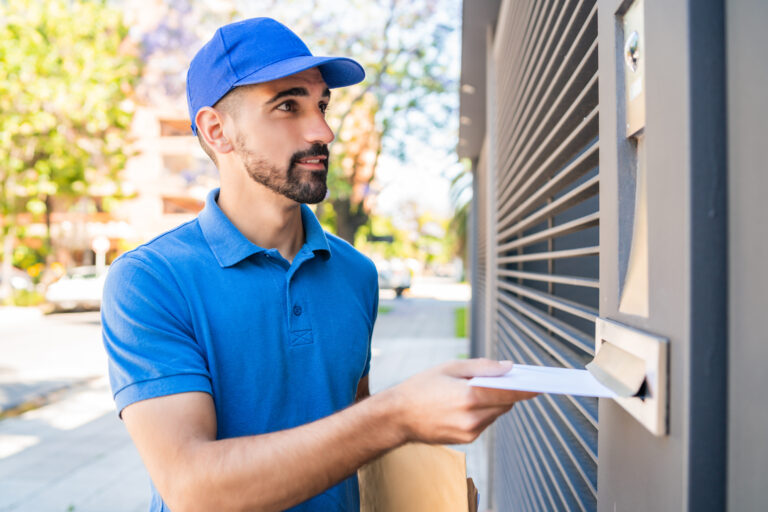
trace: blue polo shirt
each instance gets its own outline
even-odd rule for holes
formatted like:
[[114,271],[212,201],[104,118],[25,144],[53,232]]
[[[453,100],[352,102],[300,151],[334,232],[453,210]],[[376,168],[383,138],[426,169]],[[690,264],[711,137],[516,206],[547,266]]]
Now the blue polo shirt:
[[[378,308],[377,272],[372,262],[344,241],[324,231],[309,207],[300,206],[306,241],[291,264],[274,249],[259,248],[244,237],[217,206],[218,190],[213,190],[198,217],[121,256],[112,265],[106,282],[102,307],[103,337],[109,360],[110,380],[118,411],[139,400],[185,392],[209,392],[215,403],[219,439],[262,434],[292,428],[332,414],[354,403],[358,382],[369,372],[371,336]],[[292,510],[303,511],[356,511],[359,507],[357,480],[354,476]],[[152,511],[168,510],[153,487]]]

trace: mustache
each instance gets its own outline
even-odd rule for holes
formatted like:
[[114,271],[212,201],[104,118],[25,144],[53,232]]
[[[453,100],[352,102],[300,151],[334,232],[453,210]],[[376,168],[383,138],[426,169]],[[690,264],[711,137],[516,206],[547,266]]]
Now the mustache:
[[[291,158],[291,165],[297,164],[299,160],[309,157],[325,156],[327,158],[329,155],[328,145],[322,144],[317,143],[312,145],[309,149],[295,153]],[[327,165],[327,159],[326,161],[326,167]]]

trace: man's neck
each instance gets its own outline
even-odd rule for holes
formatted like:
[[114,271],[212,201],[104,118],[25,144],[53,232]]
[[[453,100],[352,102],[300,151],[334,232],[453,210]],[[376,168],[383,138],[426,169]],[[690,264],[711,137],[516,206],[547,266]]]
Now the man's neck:
[[256,245],[267,249],[276,248],[287,261],[291,262],[302,246],[305,240],[300,205],[254,182],[244,186],[228,186],[223,180],[217,203],[220,209],[243,235]]

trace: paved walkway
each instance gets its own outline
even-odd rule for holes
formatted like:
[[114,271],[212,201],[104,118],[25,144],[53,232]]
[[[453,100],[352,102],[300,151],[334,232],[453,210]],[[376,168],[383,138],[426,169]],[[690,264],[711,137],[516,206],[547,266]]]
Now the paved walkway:
[[0,307],[0,413],[24,403],[45,397],[56,391],[97,379],[106,375],[106,355],[101,344],[99,313],[95,312],[43,316],[36,308],[14,308]]
[[[4,396],[8,403],[47,393],[64,385],[66,389],[48,397],[48,404],[20,415],[0,421],[0,512],[20,511],[53,512],[127,512],[148,510],[149,480],[136,451],[115,412],[104,373],[99,327],[94,321],[95,315],[83,315],[62,320],[55,317],[25,319],[0,310],[0,348],[4,349],[11,335],[15,339],[13,355],[3,350],[0,377],[0,399]],[[468,340],[454,337],[454,309],[466,304],[466,288],[426,281],[413,288],[421,296],[390,300],[384,291],[381,302],[382,309],[374,335],[371,386],[373,392],[387,388],[422,370],[444,361],[467,356]],[[73,346],[46,348],[43,339],[24,340],[23,330],[28,321],[51,322],[50,336],[57,336],[57,329],[74,329],[77,340]],[[468,471],[481,489],[481,507],[483,511],[486,464],[482,439],[461,449],[468,453]],[[75,363],[78,359],[84,363],[78,372]],[[18,386],[12,392],[8,389],[11,382]],[[449,298],[455,300],[437,300],[431,297]]]

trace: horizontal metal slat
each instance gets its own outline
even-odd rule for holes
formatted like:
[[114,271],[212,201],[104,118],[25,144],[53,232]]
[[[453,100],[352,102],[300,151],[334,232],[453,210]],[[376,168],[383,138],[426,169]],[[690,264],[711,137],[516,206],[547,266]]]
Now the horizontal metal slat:
[[[538,483],[545,480],[536,481],[532,470],[538,471],[538,467],[533,462],[528,460],[527,448],[522,444],[511,416],[505,417],[498,422],[499,428],[505,428],[504,435],[497,437],[500,452],[510,455],[504,459],[510,467],[503,468],[502,471],[512,469],[515,477],[509,479],[509,485],[504,485],[503,490],[506,498],[505,504],[516,504],[515,510],[547,510],[546,503]],[[513,472],[509,473],[506,477],[513,476]]]
[[540,400],[533,400],[531,409],[538,409],[538,412],[550,428],[550,431],[554,433],[562,448],[568,456],[574,467],[576,467],[581,476],[583,481],[589,489],[593,496],[597,494],[596,483],[592,480],[596,480],[596,474],[589,474],[589,470],[585,467],[595,462],[590,458],[586,461],[579,458],[578,453],[582,451],[587,455],[589,454],[583,450],[583,446],[577,441],[577,446],[565,438],[571,433],[561,429],[565,426],[551,415],[550,411],[547,411]]
[[587,335],[577,330],[553,316],[548,315],[518,299],[509,295],[504,290],[498,294],[498,299],[514,308],[519,312],[537,323],[546,329],[550,330],[569,342],[576,348],[582,351],[590,356],[594,356],[594,340]]
[[520,102],[525,100],[525,91],[535,76],[536,70],[540,66],[541,48],[545,41],[547,34],[552,34],[552,27],[555,15],[564,11],[556,5],[556,2],[547,2],[549,11],[542,11],[537,24],[535,42],[530,48],[530,52],[526,57],[526,61],[518,80],[515,80],[516,87],[521,93],[512,97],[518,100],[515,109]]
[[[598,81],[596,72],[580,93],[580,100],[590,99],[583,103],[574,103],[536,150],[524,163],[520,170],[506,188],[500,185],[497,203],[503,207],[497,212],[497,218],[501,218],[514,206],[521,193],[515,186],[530,171],[542,173],[549,172],[553,174],[560,167],[572,158],[573,154],[595,137],[598,129],[597,85]],[[593,105],[588,114],[583,116],[577,111],[589,106]],[[577,125],[571,128],[566,126],[568,122],[580,119]],[[550,155],[538,165],[536,160],[546,154]],[[559,140],[561,142],[554,148],[549,147]],[[569,128],[566,136],[562,137],[564,129]]]
[[547,274],[532,272],[508,270],[497,270],[498,275],[506,277],[510,277],[519,279],[540,281],[584,287],[599,288],[599,279],[577,277],[573,276],[567,276],[552,274]]
[[502,253],[511,250],[516,249],[542,241],[562,236],[594,226],[599,225],[599,211],[576,219],[532,234],[497,246],[497,253]]
[[[555,344],[547,343],[552,340],[542,330],[505,305],[501,305],[497,310],[522,333],[526,335],[529,340],[535,343],[536,348],[545,352],[562,366],[568,368],[577,369],[582,368],[584,363],[583,358],[566,350],[566,344]],[[526,348],[531,352],[531,348],[525,340],[521,337],[520,346]]]
[[505,218],[496,228],[502,229],[514,222],[533,208],[538,203],[547,197],[553,195],[592,169],[599,165],[599,142],[591,145],[552,178],[547,180],[547,176],[544,172],[534,173],[521,187],[527,189],[536,189],[510,213]]
[[[557,119],[563,120],[569,113],[561,111],[569,105],[579,104],[580,100],[572,98],[577,91],[572,90],[577,81],[584,79],[582,75],[586,73],[595,74],[596,62],[587,68],[588,63],[596,60],[596,41],[589,37],[591,32],[596,30],[596,7],[594,7],[582,27],[564,59],[560,60],[556,75],[551,79],[541,81],[549,85],[542,98],[536,102],[536,109],[532,114],[524,113],[518,116],[520,121],[508,136],[500,126],[499,130],[503,135],[502,140],[509,139],[510,143],[504,146],[499,154],[500,168],[511,170],[502,176],[499,189],[505,190],[516,173],[516,168],[520,159],[530,160],[528,153],[532,147],[541,147],[545,142],[539,141],[544,129],[549,133],[557,132],[556,127],[549,126]],[[572,71],[566,82],[560,89],[556,97],[552,100],[551,95],[557,91],[555,87],[564,77],[565,71]],[[591,44],[574,66],[571,59],[579,56],[575,53],[591,40]],[[532,134],[528,134],[532,128],[537,128]],[[525,143],[522,149],[518,146]]]
[[[555,55],[562,52],[561,46],[566,43],[576,24],[581,23],[581,27],[579,31],[570,43],[566,52],[561,58],[554,58],[546,59],[547,67],[533,95],[536,100],[528,102],[522,113],[517,110],[505,112],[506,116],[500,119],[499,130],[502,142],[507,142],[499,147],[500,162],[506,162],[510,159],[532,126],[541,125],[542,109],[546,106],[558,105],[559,101],[551,97],[555,91],[555,87],[564,77],[566,72],[578,68],[578,64],[572,64],[577,51],[584,46],[580,43],[587,33],[587,28],[591,22],[590,18],[585,22],[581,16],[585,15],[578,6],[569,17],[567,28],[561,33]],[[503,128],[511,120],[517,121],[510,133]],[[507,176],[503,176],[502,186],[507,184]],[[560,88],[560,97],[568,85]],[[545,85],[547,86],[542,95],[539,90]],[[533,113],[529,112],[532,106],[536,107]],[[550,73],[557,64],[554,74]],[[567,11],[562,9],[562,15]]]
[[[580,441],[590,455],[597,461],[597,451],[596,442],[592,443],[584,435],[580,426],[574,423],[575,418],[583,418],[587,423],[589,428],[596,431],[598,424],[597,399],[589,399],[592,405],[588,406],[582,403],[583,398],[566,395],[544,395],[545,399],[551,403],[552,407],[556,410],[570,430]],[[521,349],[529,349],[526,345],[522,344],[522,339],[516,332],[506,329],[504,325],[500,325],[501,329],[497,332],[500,340],[506,338],[507,342],[498,344],[499,356],[519,363],[546,366],[545,362],[533,352],[527,350],[527,355],[520,352],[513,343],[509,343],[510,340],[516,342]],[[575,409],[577,417],[573,416]]]
[[[500,6],[500,16],[497,22],[497,30],[494,37],[493,52],[493,58],[497,65],[497,70],[504,72],[509,75],[513,72],[516,63],[511,60],[506,60],[507,66],[499,66],[498,64],[502,55],[508,58],[518,56],[518,53],[510,52],[510,48],[515,48],[511,43],[522,41],[522,37],[512,37],[521,33],[521,27],[525,27],[531,10],[533,6],[533,2],[514,2],[507,6]],[[502,73],[497,73],[497,78],[503,77]]]
[[[507,86],[519,83],[520,78],[523,74],[527,64],[530,60],[530,55],[533,45],[534,37],[543,14],[543,3],[536,2],[527,4],[532,8],[527,9],[526,16],[520,18],[521,29],[510,31],[503,35],[509,36],[501,43],[505,50],[503,55],[497,56],[496,69],[509,71],[510,72],[497,78],[501,79],[498,84],[499,90],[504,90]],[[514,101],[514,96],[505,96],[500,103],[501,111],[511,108]]]
[[[560,417],[563,424],[567,425],[570,431],[583,447],[585,451],[596,464],[597,462],[597,444],[596,439],[593,441],[588,439],[584,434],[585,428],[573,423],[574,417],[566,414],[566,410],[555,401],[551,395],[546,395],[545,398],[547,402]],[[597,426],[597,416],[587,412],[585,408],[579,406],[572,400],[568,402],[577,409],[580,417],[584,418],[588,424],[587,428],[591,430],[596,430]]]
[[560,298],[556,296],[504,281],[499,281],[496,285],[500,288],[505,289],[526,297],[535,301],[555,308],[581,318],[595,322],[598,316],[598,311],[595,309],[564,298]]
[[599,255],[599,246],[591,246],[582,248],[565,250],[543,252],[510,256],[498,257],[496,261],[499,265],[503,264],[529,262],[532,261],[561,259],[588,256]]
[[[514,443],[519,447],[516,453],[521,453],[524,459],[517,462],[520,472],[525,475],[525,484],[523,488],[530,496],[531,488],[539,498],[538,507],[529,506],[531,511],[546,510],[557,510],[564,502],[564,498],[552,483],[556,481],[548,475],[545,475],[539,458],[534,456],[533,449],[530,445],[528,438],[518,425],[516,426]],[[551,508],[546,507],[540,489],[544,489],[547,500]],[[533,482],[533,475],[529,472],[532,467],[539,482]],[[557,499],[553,496],[551,486],[558,495]]]
[[[570,30],[563,31],[549,30],[549,35],[545,49],[537,54],[536,65],[532,72],[519,75],[519,79],[514,81],[514,88],[521,92],[512,97],[512,104],[500,114],[498,124],[500,132],[504,134],[500,141],[499,154],[508,154],[511,146],[516,142],[515,136],[519,131],[520,126],[530,119],[520,111],[528,112],[532,101],[540,90],[546,72],[555,60],[551,55],[543,56],[551,53],[553,40],[556,36],[560,36],[555,51],[556,53],[561,47]],[[576,17],[570,16],[571,10],[564,6],[557,6],[553,4],[554,12],[559,14],[553,25],[558,28],[568,14],[566,21],[569,27],[576,22]],[[547,62],[546,70],[541,73],[541,66]],[[511,123],[517,123],[511,127]],[[530,87],[534,87],[533,92]]]
[[503,231],[496,236],[500,241],[517,232],[521,232],[530,227],[534,226],[548,217],[553,216],[595,195],[599,192],[599,176],[596,175],[567,193],[538,210]]
[[[582,493],[578,492],[577,485],[572,479],[573,473],[566,469],[563,462],[547,436],[543,436],[543,426],[536,421],[530,409],[532,405],[523,402],[523,406],[520,410],[522,413],[520,417],[522,421],[529,430],[530,434],[538,434],[537,438],[538,444],[541,448],[540,453],[546,449],[551,459],[557,467],[570,491],[573,498],[571,504],[574,500],[581,510],[586,512],[589,509]],[[539,429],[533,429],[534,423]]]
[[530,429],[529,425],[523,421],[522,413],[518,410],[513,413],[516,433],[518,434],[518,439],[526,449],[529,455],[529,459],[534,460],[542,473],[546,475],[542,479],[541,486],[546,482],[552,482],[552,486],[560,501],[553,510],[569,510],[569,505],[571,502],[565,494],[561,482],[565,480],[565,475],[554,470],[552,465],[544,453]]

